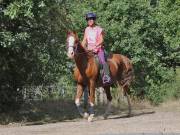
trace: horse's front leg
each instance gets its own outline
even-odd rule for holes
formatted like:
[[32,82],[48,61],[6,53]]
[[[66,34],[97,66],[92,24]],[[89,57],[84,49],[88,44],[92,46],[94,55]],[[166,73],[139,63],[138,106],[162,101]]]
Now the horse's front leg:
[[94,109],[95,95],[95,81],[94,80],[90,80],[89,85],[88,87],[90,92],[89,99],[89,110],[90,116],[88,117],[88,121],[91,122],[93,121],[94,115]]
[[77,91],[75,99],[75,103],[77,108],[79,112],[82,117],[84,116],[83,111],[80,105],[80,100],[82,96],[83,92],[83,85],[79,84],[77,84]]

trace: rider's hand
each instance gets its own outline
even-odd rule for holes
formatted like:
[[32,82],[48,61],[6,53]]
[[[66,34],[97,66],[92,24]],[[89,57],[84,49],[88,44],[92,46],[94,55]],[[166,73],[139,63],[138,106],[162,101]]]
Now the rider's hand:
[[102,46],[102,44],[99,44],[95,45],[97,49],[101,48]]

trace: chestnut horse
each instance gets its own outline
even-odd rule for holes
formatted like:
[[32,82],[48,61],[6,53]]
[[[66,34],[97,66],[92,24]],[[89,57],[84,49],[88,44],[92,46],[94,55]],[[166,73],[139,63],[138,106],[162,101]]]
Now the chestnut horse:
[[[81,44],[76,33],[77,32],[72,32],[68,32],[67,39],[67,53],[68,57],[75,60],[76,66],[74,70],[74,75],[75,79],[77,82],[77,92],[75,98],[75,103],[77,107],[79,112],[82,116],[84,115],[82,110],[80,106],[80,100],[83,94],[83,90],[84,90],[86,86],[88,86],[89,94],[89,112],[90,114],[88,118],[88,122],[93,120],[94,112],[93,105],[94,107],[95,97],[95,88],[99,87],[103,87],[106,93],[106,94],[108,101],[107,109],[106,109],[104,117],[107,118],[111,105],[112,98],[110,90],[110,85],[108,86],[103,86],[102,83],[101,79],[99,79],[100,73],[99,65],[97,63],[95,59],[94,54],[92,51],[87,51]],[[114,84],[116,84],[121,87],[125,96],[127,97],[129,114],[130,116],[131,110],[131,106],[129,97],[127,93],[129,89],[130,83],[132,82],[133,78],[133,68],[130,60],[126,57],[122,55],[118,54],[111,54],[108,58],[107,60],[110,70],[111,77]]]

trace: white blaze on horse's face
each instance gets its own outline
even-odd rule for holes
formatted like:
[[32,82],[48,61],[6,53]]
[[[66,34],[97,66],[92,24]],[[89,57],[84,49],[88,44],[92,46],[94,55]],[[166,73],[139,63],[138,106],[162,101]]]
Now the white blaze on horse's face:
[[69,58],[73,58],[74,56],[74,52],[75,38],[73,36],[69,36],[67,43],[68,42],[67,48],[68,46],[68,53],[67,54]]

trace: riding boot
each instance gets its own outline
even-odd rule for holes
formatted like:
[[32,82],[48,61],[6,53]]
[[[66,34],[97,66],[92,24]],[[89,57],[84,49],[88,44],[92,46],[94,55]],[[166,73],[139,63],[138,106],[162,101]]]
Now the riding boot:
[[103,64],[104,75],[103,76],[103,84],[110,84],[111,83],[111,79],[110,74],[109,65],[107,63],[107,62]]

